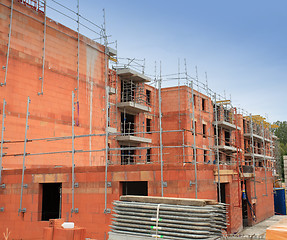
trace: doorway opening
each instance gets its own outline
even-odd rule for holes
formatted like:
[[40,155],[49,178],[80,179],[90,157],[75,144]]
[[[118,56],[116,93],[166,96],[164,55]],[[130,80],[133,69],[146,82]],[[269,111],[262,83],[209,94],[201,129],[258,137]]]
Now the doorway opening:
[[146,181],[130,181],[128,182],[121,182],[122,188],[122,195],[135,195],[144,196],[148,196],[148,182]]
[[42,212],[41,221],[49,221],[49,219],[56,219],[61,218],[61,199],[62,187],[62,183],[43,183],[42,186]]
[[[135,150],[126,149],[122,149],[124,150],[121,150],[121,165],[127,165],[134,164],[135,160],[134,158],[135,154]],[[127,148],[127,146],[125,146],[121,145],[121,148]]]
[[135,116],[130,114],[125,113],[121,113],[121,132],[125,135],[133,135],[135,130]]
[[242,193],[242,215],[243,223],[243,227],[247,227],[248,225],[248,203],[246,193],[247,189],[246,188],[246,180],[243,182],[242,180],[241,184],[241,188],[242,190],[244,185],[245,187],[245,192],[244,196]]
[[[220,183],[220,189],[221,203],[226,203],[226,187],[227,183]],[[217,187],[217,195],[218,199],[217,199],[219,202],[219,193],[218,184]]]

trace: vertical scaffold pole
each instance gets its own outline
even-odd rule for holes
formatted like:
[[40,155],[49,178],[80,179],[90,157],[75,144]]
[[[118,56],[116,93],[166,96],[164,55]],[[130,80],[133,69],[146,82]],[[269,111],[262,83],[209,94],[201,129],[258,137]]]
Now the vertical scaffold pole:
[[220,177],[220,167],[219,150],[219,139],[218,122],[217,105],[217,97],[215,92],[214,97],[214,105],[215,119],[216,135],[215,137],[216,141],[216,151],[217,163],[218,179],[218,184],[217,182],[218,190],[218,200],[221,204],[221,194]]
[[[211,131],[212,125],[212,113],[210,107],[210,103],[209,105],[208,100],[207,98],[208,109],[209,117],[209,121],[210,127],[208,129],[208,136],[209,148],[208,146],[209,152],[209,159],[210,163],[212,159],[212,153],[211,148],[212,144],[211,133],[212,129]],[[206,90],[207,96],[211,98],[211,94],[209,93],[208,80],[207,72],[205,72],[206,84]],[[212,105],[212,100],[211,103]]]
[[38,95],[43,95],[44,78],[45,70],[45,60],[46,44],[46,0],[44,0],[44,30],[43,34],[44,32],[43,44],[43,48],[42,65],[42,75],[39,79],[41,80],[41,92],[38,92]]
[[7,77],[8,69],[9,60],[10,50],[11,38],[12,26],[13,8],[13,4],[14,0],[11,0],[11,4],[10,19],[9,29],[8,44],[7,48],[6,65],[2,67],[4,68],[2,69],[5,69],[5,73],[4,82],[2,83],[0,83],[0,86],[6,86]]
[[77,105],[79,102],[79,62],[80,46],[80,32],[79,34],[80,28],[80,21],[79,4],[79,0],[77,0]]
[[161,61],[160,64],[160,77],[158,82],[158,86],[159,108],[159,119],[160,137],[160,153],[161,171],[161,194],[162,198],[164,196],[163,189],[164,185],[163,178],[163,151],[162,134],[162,111],[161,106],[162,102],[161,95],[161,86],[162,82],[161,67]]
[[27,132],[29,128],[28,124],[29,114],[30,116],[29,109],[29,105],[31,101],[29,97],[28,96],[27,105],[26,117],[25,132],[24,146],[23,159],[22,173],[21,188],[20,205],[20,207],[18,211],[18,215],[21,212],[26,212],[26,208],[22,208],[23,191],[24,185],[24,180],[25,166],[26,149],[27,139]]
[[4,98],[3,103],[2,119],[2,123],[1,138],[1,145],[0,160],[0,186],[2,182],[2,165],[3,151],[4,137],[5,125],[4,120],[5,122],[5,110],[6,102]]
[[192,101],[192,113],[193,129],[193,151],[194,155],[195,177],[195,197],[197,200],[198,196],[198,188],[197,171],[197,159],[196,142],[196,134],[195,123],[194,106],[194,92],[193,81],[191,81]]
[[263,148],[264,160],[264,164],[265,180],[265,194],[262,195],[264,196],[268,196],[267,187],[267,179],[266,164],[266,151],[265,146],[266,148],[265,138],[265,134],[264,123],[262,119],[262,124],[263,140]]
[[108,133],[109,121],[109,114],[108,110],[109,106],[109,101],[108,82],[108,42],[106,32],[105,14],[105,10],[103,9],[104,24],[103,33],[105,49],[105,54],[104,52],[105,58],[105,109],[106,117],[105,136],[105,206],[104,213],[108,214],[109,212],[110,214],[110,209],[107,208],[107,193],[108,183],[108,179],[107,174],[108,176],[108,164],[109,166],[108,158],[109,150],[108,145],[109,131]]
[[253,127],[253,123],[252,116],[250,113],[250,125],[251,137],[252,153],[252,159],[253,173],[254,177],[253,175],[254,181],[254,199],[258,198],[257,197],[256,192],[256,175],[255,166],[254,145]]
[[73,91],[72,94],[72,202],[71,217],[73,213],[78,213],[78,209],[76,207],[75,209],[74,199],[75,181],[75,129],[74,131],[75,125],[75,119],[74,115],[75,109],[75,95]]
[[[191,98],[192,112],[190,117],[192,118],[192,124],[193,142],[193,149],[194,163],[195,183],[194,181],[195,187],[195,197],[197,200],[198,196],[198,186],[197,169],[197,162],[196,145],[196,139],[195,118],[194,109],[195,111],[194,104],[194,92],[193,81],[192,79],[190,83],[191,93]],[[185,71],[186,79],[188,79],[187,68],[186,59],[184,59],[185,65]],[[190,100],[189,101],[190,103]]]

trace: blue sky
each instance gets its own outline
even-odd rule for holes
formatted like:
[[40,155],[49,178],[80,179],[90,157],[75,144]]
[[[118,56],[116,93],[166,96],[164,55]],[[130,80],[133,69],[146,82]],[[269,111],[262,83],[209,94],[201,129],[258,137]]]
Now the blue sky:
[[[222,95],[226,92],[227,98],[231,95],[233,105],[242,108],[251,113],[267,116],[270,122],[278,120],[282,121],[287,120],[287,112],[285,106],[285,92],[287,88],[286,78],[287,74],[287,30],[286,26],[287,18],[287,0],[268,1],[264,0],[242,1],[218,0],[182,0],[174,1],[152,0],[138,1],[124,0],[118,1],[80,0],[80,14],[99,25],[103,23],[103,8],[105,8],[107,33],[111,35],[111,41],[117,40],[119,57],[146,59],[146,72],[154,75],[154,62],[162,61],[162,74],[178,73],[178,59],[180,59],[182,72],[184,68],[183,62],[186,58],[188,71],[191,75],[195,76],[195,66],[198,66],[199,80],[205,83],[205,72],[207,72],[209,87]],[[48,16],[75,29],[76,25],[66,18],[60,16],[48,8]],[[61,3],[76,11],[77,0],[62,0]],[[51,0],[47,0],[48,5],[56,7],[59,11],[66,12]],[[81,28],[82,33],[96,39],[96,35]]]

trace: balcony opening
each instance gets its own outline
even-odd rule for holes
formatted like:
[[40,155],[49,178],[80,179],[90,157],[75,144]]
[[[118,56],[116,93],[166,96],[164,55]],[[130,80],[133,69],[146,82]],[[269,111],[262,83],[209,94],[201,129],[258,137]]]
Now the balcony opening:
[[230,131],[225,131],[225,146],[230,146],[230,139],[231,141],[230,136]]
[[217,139],[218,141],[218,145],[222,144],[221,143],[221,133],[218,126],[217,129],[215,125],[214,127],[214,134],[215,144],[217,144]]
[[207,150],[204,150],[204,163],[207,163],[208,161],[208,159],[207,156],[208,158],[207,154],[208,156]]
[[258,150],[258,154],[262,154],[261,147],[261,143],[258,142],[257,145]]
[[146,132],[150,134],[151,132],[151,119],[148,119],[147,117],[146,122]]
[[203,137],[206,138],[206,124],[203,124]]
[[247,133],[246,128],[246,121],[247,120],[243,119],[243,133]]
[[121,101],[124,102],[130,102],[130,101],[134,102],[135,98],[136,86],[136,84],[131,81],[121,81]]
[[231,162],[231,156],[230,155],[226,155],[226,163],[230,164]]
[[110,107],[108,107],[108,127],[110,127]]
[[132,182],[121,182],[122,191],[122,195],[133,195],[144,196],[148,196],[148,182],[146,181],[134,181]]
[[196,97],[197,96],[193,95],[193,99],[194,109],[196,109]]
[[110,143],[108,143],[108,162],[111,163],[111,154],[110,147]]
[[[125,149],[121,150],[121,165],[127,165],[134,164],[135,159],[134,158],[135,154],[135,150],[128,149]],[[121,148],[128,148],[125,146],[121,146]]]
[[39,185],[42,189],[42,212],[41,221],[49,221],[49,219],[56,219],[61,218],[61,201],[62,183],[44,183]]
[[205,111],[205,103],[206,101],[203,97],[202,99],[202,110]]
[[193,125],[195,136],[197,134],[196,127],[197,127],[196,120],[194,123],[194,127]]
[[125,135],[133,135],[135,130],[135,116],[130,114],[125,113],[121,113],[121,132]]
[[146,89],[146,103],[149,105],[151,105],[151,91]]
[[224,109],[224,121],[229,122],[231,122],[230,115],[230,110],[226,109]]
[[146,158],[146,162],[149,163],[151,162],[151,148],[149,148],[147,149]]

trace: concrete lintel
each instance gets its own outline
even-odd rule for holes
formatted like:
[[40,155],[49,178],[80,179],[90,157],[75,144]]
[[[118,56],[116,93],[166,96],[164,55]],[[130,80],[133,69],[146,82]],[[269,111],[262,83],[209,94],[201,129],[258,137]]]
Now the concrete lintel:
[[135,82],[150,82],[151,80],[151,79],[143,74],[136,72],[136,71],[129,68],[121,68],[123,69],[118,69],[117,72],[118,76],[119,76],[124,79],[129,80],[131,80]]
[[125,136],[117,136],[116,139],[117,141],[121,142],[121,145],[126,145],[137,144],[135,145],[142,143],[152,143],[152,140],[148,138],[139,137],[131,135],[127,135]]
[[117,103],[117,107],[121,110],[123,111],[125,108],[126,112],[127,112],[133,115],[135,115],[142,112],[151,112],[151,108],[147,106],[133,102],[119,102],[121,103]]

